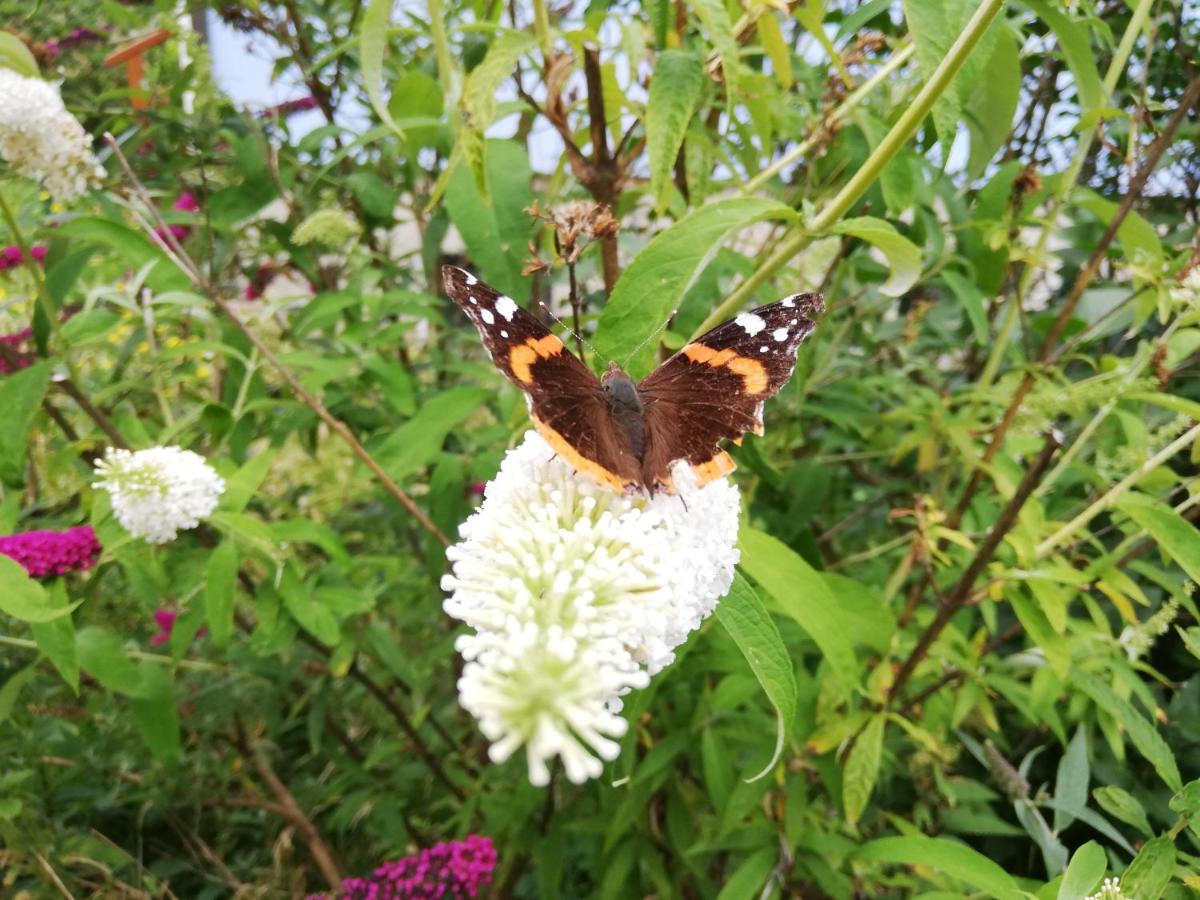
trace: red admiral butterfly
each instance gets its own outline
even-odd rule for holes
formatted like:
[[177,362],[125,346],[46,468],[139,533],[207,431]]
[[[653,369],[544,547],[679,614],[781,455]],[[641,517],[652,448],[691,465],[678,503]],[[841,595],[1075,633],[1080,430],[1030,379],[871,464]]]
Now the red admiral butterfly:
[[600,379],[534,316],[463,269],[445,265],[442,271],[446,294],[471,317],[497,367],[525,393],[534,425],[553,449],[579,471],[618,491],[674,492],[670,467],[680,459],[692,464],[701,485],[732,471],[736,464],[717,444],[723,438],[739,443],[746,431],[763,434],[762,403],[781,389],[794,372],[798,345],[815,329],[815,316],[825,311],[819,294],[798,294],[741,314],[688,344],[637,384],[614,362]]

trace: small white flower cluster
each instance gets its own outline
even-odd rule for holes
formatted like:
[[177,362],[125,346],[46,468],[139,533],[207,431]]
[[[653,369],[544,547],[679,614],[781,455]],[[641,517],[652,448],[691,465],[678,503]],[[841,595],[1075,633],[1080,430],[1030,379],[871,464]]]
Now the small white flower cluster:
[[502,762],[525,745],[530,782],[541,786],[549,781],[548,761],[559,755],[572,783],[601,775],[604,760],[614,760],[628,723],[619,716],[622,695],[648,684],[649,677],[674,661],[674,650],[707,617],[730,586],[738,556],[736,544],[740,506],[738,488],[723,478],[700,488],[687,464],[678,464],[673,473],[678,495],[622,496],[592,482],[558,457],[535,431],[507,455],[496,478],[486,486],[484,503],[460,528],[462,541],[447,551],[453,570],[443,580],[446,612],[474,629],[455,643],[466,662],[458,687],[462,706],[478,719],[493,761]]
[[1120,886],[1119,878],[1105,878],[1099,891],[1094,894],[1089,896],[1086,900],[1127,900],[1126,895],[1122,893]]
[[1187,275],[1173,287],[1169,291],[1172,300],[1179,314],[1195,311],[1200,308],[1200,266],[1196,266],[1189,271]]
[[37,78],[27,77],[6,68],[0,68],[0,156],[20,174],[42,183],[57,202],[69,202],[83,193],[90,182],[104,173],[91,150],[92,138],[73,115],[67,111],[56,86]]
[[176,447],[156,447],[138,451],[109,448],[95,467],[99,479],[94,486],[109,493],[114,514],[122,526],[134,536],[156,544],[166,543],[174,539],[178,531],[192,528],[213,512],[225,487],[224,481],[201,455]]

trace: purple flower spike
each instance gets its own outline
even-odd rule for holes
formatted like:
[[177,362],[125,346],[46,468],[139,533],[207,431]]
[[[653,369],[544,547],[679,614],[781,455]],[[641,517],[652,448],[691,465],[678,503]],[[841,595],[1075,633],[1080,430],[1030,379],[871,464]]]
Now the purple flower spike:
[[497,861],[497,854],[491,838],[471,834],[464,840],[439,843],[416,854],[382,864],[369,877],[345,879],[337,900],[416,900],[420,898],[466,898],[478,896],[481,888],[491,883]]
[[0,537],[0,553],[11,558],[24,567],[32,578],[52,577],[74,571],[86,571],[96,564],[101,549],[92,526],[81,526],[61,531],[33,531]]

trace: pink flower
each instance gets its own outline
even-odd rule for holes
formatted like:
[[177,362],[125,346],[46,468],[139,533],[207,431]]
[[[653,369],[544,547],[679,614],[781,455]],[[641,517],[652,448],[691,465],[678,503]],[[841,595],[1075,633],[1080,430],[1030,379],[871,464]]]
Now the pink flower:
[[152,615],[160,631],[150,638],[150,645],[158,646],[169,641],[178,613],[165,608],[161,608]]
[[11,558],[23,566],[32,578],[52,577],[74,571],[86,571],[96,564],[101,548],[91,525],[72,528],[62,531],[38,530],[0,537],[0,553]]
[[[20,247],[13,245],[0,249],[0,271],[20,267],[24,261],[24,255]],[[40,245],[36,245],[30,248],[30,256],[39,263],[43,263],[47,254],[47,247]]]
[[184,191],[175,202],[171,208],[177,211],[190,212],[198,212],[200,208],[195,196],[189,191]]
[[412,900],[435,897],[455,898],[476,897],[482,887],[491,883],[497,860],[497,854],[491,838],[471,834],[464,840],[439,843],[416,854],[382,864],[369,877],[345,879],[337,900]]

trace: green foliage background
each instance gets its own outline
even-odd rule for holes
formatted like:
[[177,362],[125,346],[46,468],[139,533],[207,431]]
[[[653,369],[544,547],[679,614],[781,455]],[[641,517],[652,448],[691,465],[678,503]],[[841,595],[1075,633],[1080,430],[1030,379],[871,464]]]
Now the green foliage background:
[[[0,533],[94,523],[105,551],[94,571],[37,586],[0,556],[0,876],[12,896],[298,896],[440,840],[486,833],[500,850],[496,895],[526,897],[976,896],[1082,898],[1119,873],[1126,897],[1183,897],[1200,888],[1200,628],[1195,600],[1200,321],[1197,8],[1184,0],[888,2],[499,4],[429,0],[425,8],[336,0],[217,4],[212,10],[311,90],[324,123],[297,135],[287,115],[235,109],[212,85],[203,41],[180,30],[174,3],[3,3],[0,19],[29,46],[101,149],[105,182],[68,210],[1,168],[0,193],[16,219],[0,237],[48,245],[47,267],[0,271],[0,331],[32,326],[42,364],[0,379]],[[719,611],[649,688],[626,699],[630,730],[620,757],[596,783],[532,789],[519,759],[497,767],[455,695],[454,624],[441,612],[443,547],[528,422],[521,396],[491,367],[468,324],[438,292],[440,262],[460,261],[524,303],[564,295],[567,274],[549,227],[526,211],[578,200],[610,204],[622,230],[578,260],[585,328],[599,352],[622,359],[676,310],[668,329],[629,362],[635,376],[707,325],[797,289],[822,290],[829,309],[787,388],[767,406],[767,435],[735,449],[744,496],[741,575]],[[133,448],[176,443],[205,454],[231,485],[211,522],[160,549],[127,538],[92,485],[90,462],[116,435]],[[151,213],[99,136],[111,132],[198,269],[192,279],[150,238]],[[105,54],[160,26],[174,37],[148,52],[144,112]],[[433,527],[426,527],[348,448],[350,432]],[[84,25],[101,38],[54,56],[45,45]],[[181,613],[167,645],[149,647],[157,608]],[[197,196],[199,213],[171,210],[183,190]],[[6,36],[0,62],[24,58]]]

